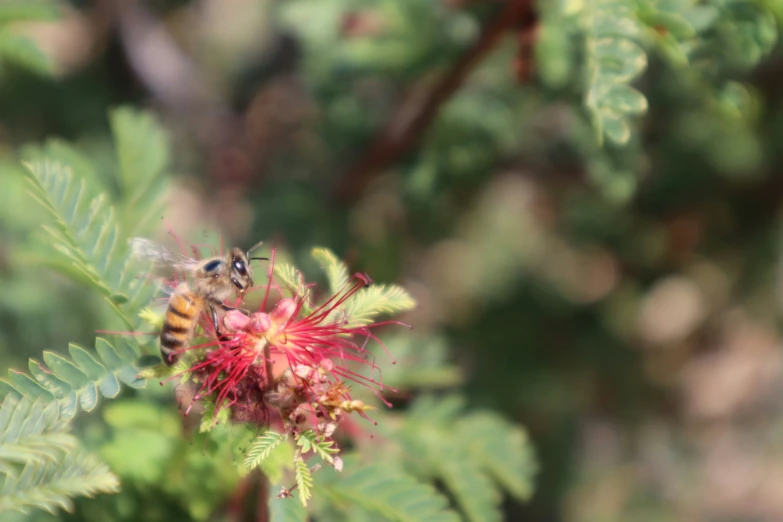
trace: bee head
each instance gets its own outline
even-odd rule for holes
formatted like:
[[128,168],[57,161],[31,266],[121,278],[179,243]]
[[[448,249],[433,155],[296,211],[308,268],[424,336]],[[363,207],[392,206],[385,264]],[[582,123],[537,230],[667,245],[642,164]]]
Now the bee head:
[[230,279],[240,297],[244,297],[246,290],[253,286],[252,272],[249,266],[247,255],[238,248],[232,248],[229,258],[230,262]]

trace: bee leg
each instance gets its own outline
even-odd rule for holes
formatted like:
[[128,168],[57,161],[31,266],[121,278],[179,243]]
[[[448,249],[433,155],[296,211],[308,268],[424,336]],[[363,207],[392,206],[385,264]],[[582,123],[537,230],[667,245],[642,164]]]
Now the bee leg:
[[243,308],[232,307],[225,304],[221,302],[217,302],[214,304],[218,306],[223,310],[227,312],[228,311],[238,311],[243,314],[249,317],[251,313],[247,310]]
[[209,305],[210,310],[216,335],[219,341],[227,341],[229,338],[222,333],[221,333],[218,321],[217,314],[214,304],[210,302]]

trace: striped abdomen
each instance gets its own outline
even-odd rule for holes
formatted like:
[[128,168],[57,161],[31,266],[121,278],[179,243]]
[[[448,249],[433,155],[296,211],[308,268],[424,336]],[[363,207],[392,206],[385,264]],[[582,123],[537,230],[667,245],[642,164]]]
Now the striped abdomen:
[[189,291],[185,288],[178,288],[176,292],[171,296],[160,337],[161,354],[165,363],[171,365],[177,362],[182,350],[186,348],[189,343],[204,302],[203,298]]

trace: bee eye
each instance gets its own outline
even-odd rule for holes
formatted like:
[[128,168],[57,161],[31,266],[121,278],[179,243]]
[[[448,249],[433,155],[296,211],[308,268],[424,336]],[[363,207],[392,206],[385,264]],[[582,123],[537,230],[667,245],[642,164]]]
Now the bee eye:
[[215,260],[210,262],[203,267],[204,271],[208,273],[212,272],[218,268],[218,267],[224,262],[219,260]]
[[243,276],[247,274],[247,272],[245,266],[243,262],[239,260],[234,260],[233,263],[233,267],[237,272],[238,273]]

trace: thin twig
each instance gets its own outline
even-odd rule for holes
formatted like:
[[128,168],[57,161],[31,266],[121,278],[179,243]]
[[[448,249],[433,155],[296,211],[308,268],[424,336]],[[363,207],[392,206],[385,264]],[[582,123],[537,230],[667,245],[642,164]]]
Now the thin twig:
[[404,101],[400,109],[394,112],[395,116],[380,133],[366,155],[348,172],[336,191],[335,198],[342,203],[349,203],[357,199],[369,182],[380,172],[399,159],[418,139],[434,119],[440,108],[457,90],[471,71],[498,43],[507,30],[519,24],[524,14],[532,11],[532,0],[507,0],[500,11],[483,30],[478,40],[442,78],[429,92],[423,94],[415,92]]

